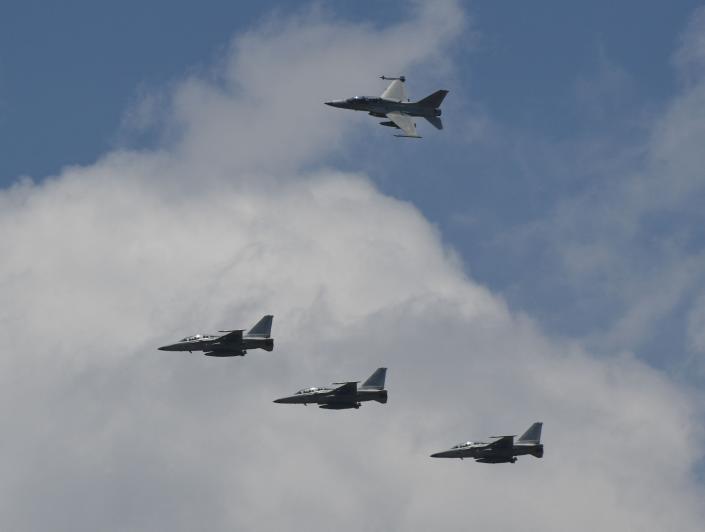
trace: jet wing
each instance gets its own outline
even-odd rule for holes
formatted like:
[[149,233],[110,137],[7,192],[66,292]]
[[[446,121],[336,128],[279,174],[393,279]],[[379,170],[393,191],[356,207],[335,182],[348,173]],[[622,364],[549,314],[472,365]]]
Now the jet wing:
[[333,395],[357,395],[357,381],[353,381],[355,382],[337,383],[341,385],[333,390]]
[[404,114],[396,111],[387,114],[386,116],[396,124],[400,129],[404,131],[404,135],[397,135],[400,136],[413,137],[417,138],[421,138],[418,134],[416,130],[415,124],[410,116]]
[[[229,331],[224,335],[218,338],[217,341],[220,343],[238,343],[242,341],[243,335],[244,330],[232,330],[234,331]],[[220,332],[226,332],[225,330]]]
[[406,96],[404,82],[400,80],[394,80],[381,95],[381,99],[391,100],[399,102],[406,101]]
[[509,449],[513,448],[514,442],[514,438],[513,434],[508,436],[501,436],[497,437],[498,439],[493,442],[488,444],[486,448],[498,450],[501,449]]

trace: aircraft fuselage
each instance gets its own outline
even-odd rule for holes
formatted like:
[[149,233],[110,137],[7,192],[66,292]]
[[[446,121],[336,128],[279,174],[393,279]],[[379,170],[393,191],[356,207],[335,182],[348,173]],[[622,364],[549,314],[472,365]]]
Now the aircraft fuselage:
[[488,448],[486,443],[478,442],[466,446],[458,447],[432,454],[431,457],[442,458],[471,458],[483,463],[495,463],[516,462],[516,456],[527,455],[532,455],[538,458],[543,456],[543,444],[527,444],[515,443],[511,448],[501,449]]
[[334,389],[322,388],[318,388],[314,391],[303,391],[291,396],[281,398],[274,401],[275,403],[290,404],[318,404],[321,408],[334,409],[358,408],[362,402],[369,401],[376,401],[382,403],[387,403],[387,390],[368,389],[358,388],[355,394],[344,395],[334,394]]
[[441,116],[441,109],[420,105],[414,102],[399,102],[392,100],[388,100],[378,97],[355,97],[341,100],[336,100],[325,102],[327,105],[338,108],[367,112],[373,116],[384,118],[388,113],[395,112],[399,112],[410,116],[427,117],[427,116],[434,117]]
[[159,347],[159,350],[168,351],[201,351],[208,352],[210,356],[238,356],[248,350],[255,349],[263,349],[269,351],[273,351],[273,338],[268,338],[250,337],[244,336],[240,342],[221,342],[219,336],[207,335],[196,335],[198,336],[168,345]]

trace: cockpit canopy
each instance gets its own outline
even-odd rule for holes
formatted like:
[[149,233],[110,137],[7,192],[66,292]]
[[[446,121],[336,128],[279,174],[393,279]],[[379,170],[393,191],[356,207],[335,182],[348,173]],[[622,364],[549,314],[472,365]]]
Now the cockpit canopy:
[[302,389],[296,392],[297,396],[299,394],[301,394],[313,393],[319,390],[319,388],[315,387],[312,387],[308,388]]
[[474,442],[466,441],[468,442],[463,442],[456,445],[451,448],[453,449],[457,449],[471,446],[473,443]]
[[204,336],[200,334],[197,334],[192,336],[186,337],[180,340],[180,342],[195,341],[202,339]]
[[357,96],[349,98],[348,98],[347,102],[352,103],[362,103],[366,102],[371,99],[370,98],[365,96]]
[[307,394],[319,392],[322,392],[330,390],[330,388],[324,387],[312,387],[308,388],[302,389],[297,392],[296,391],[296,395],[303,394]]

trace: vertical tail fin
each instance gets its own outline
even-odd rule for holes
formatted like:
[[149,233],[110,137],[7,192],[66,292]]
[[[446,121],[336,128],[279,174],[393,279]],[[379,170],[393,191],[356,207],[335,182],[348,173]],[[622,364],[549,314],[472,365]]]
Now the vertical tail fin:
[[449,91],[445,90],[439,90],[415,103],[418,105],[435,109],[440,107],[444,99]]
[[540,443],[542,428],[542,422],[537,422],[532,424],[530,428],[518,439],[518,442],[527,443]]
[[387,368],[379,368],[362,384],[361,388],[369,388],[381,390],[384,388],[385,381]]
[[266,315],[261,319],[248,331],[247,336],[255,336],[265,338],[269,338],[271,334],[271,330],[273,319],[273,315]]

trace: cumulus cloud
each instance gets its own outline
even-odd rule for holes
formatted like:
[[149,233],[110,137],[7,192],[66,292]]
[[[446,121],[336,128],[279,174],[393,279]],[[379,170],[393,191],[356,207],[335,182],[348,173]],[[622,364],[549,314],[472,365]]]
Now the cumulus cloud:
[[[370,81],[385,73],[389,75],[409,73],[423,64],[436,73],[448,70],[447,52],[465,28],[465,16],[455,2],[440,2],[433,5],[420,2],[410,4],[412,18],[382,30],[366,25],[352,25],[326,15],[318,8],[290,18],[271,18],[262,26],[235,39],[227,53],[207,76],[192,77],[179,84],[161,121],[156,119],[152,97],[145,95],[135,107],[130,120],[143,128],[146,121],[156,120],[164,133],[165,141],[183,157],[179,166],[190,165],[183,171],[190,176],[199,171],[201,181],[216,175],[220,178],[232,172],[279,173],[303,166],[342,149],[344,135],[348,133],[352,124],[370,121],[369,117],[340,112],[334,113],[321,102],[356,94],[370,93]],[[380,81],[379,92],[387,85]]]
[[[410,19],[388,29],[353,25],[313,13],[289,20],[274,20],[238,39],[212,79],[190,78],[175,89],[163,147],[149,152],[114,152],[92,166],[71,168],[38,184],[23,180],[0,194],[0,285],[4,354],[0,368],[3,420],[0,521],[7,530],[278,530],[290,528],[356,530],[572,529],[700,530],[703,490],[692,475],[703,441],[692,396],[629,355],[600,360],[575,344],[545,337],[526,316],[511,313],[502,300],[464,275],[461,262],[413,205],[382,195],[364,175],[342,172],[320,163],[354,133],[354,124],[319,109],[322,98],[387,69],[404,70],[440,57],[462,28],[462,13],[453,2],[418,8]],[[469,437],[520,430],[535,420],[545,421],[546,457],[498,467],[429,459],[427,454]],[[276,349],[273,353],[252,352],[242,359],[216,359],[155,351],[155,347],[190,332],[246,326],[267,311],[275,314]],[[390,402],[348,413],[272,404],[271,400],[303,386],[365,377],[381,364],[389,367]]]

